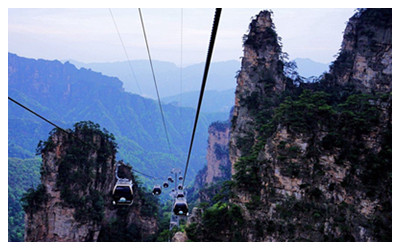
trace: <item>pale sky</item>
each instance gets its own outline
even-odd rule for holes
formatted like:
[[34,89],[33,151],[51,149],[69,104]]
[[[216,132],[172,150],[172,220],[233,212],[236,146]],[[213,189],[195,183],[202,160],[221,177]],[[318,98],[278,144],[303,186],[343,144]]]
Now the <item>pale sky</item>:
[[[63,60],[71,59],[83,62],[100,62],[123,61],[127,59],[120,41],[109,10],[105,8],[89,9],[81,9],[77,8],[69,9],[62,8],[50,9],[37,8],[33,9],[8,8],[8,51],[24,57]],[[143,8],[142,12],[150,47],[152,59],[173,62],[179,67],[181,63],[181,38],[182,40],[182,60],[184,66],[205,61],[214,14],[214,9],[199,8],[171,9]],[[354,14],[354,8],[295,9],[285,8],[271,8],[274,13],[273,19],[279,36],[282,37],[283,51],[288,53],[291,60],[299,57],[311,59],[318,62],[329,63],[334,60],[334,55],[338,52],[342,39],[346,21]],[[242,37],[248,30],[248,26],[252,17],[258,14],[263,9],[223,8],[212,61],[239,60],[242,55]],[[111,9],[126,48],[130,60],[148,59],[137,8],[121,9]],[[183,18],[183,26],[180,25]]]

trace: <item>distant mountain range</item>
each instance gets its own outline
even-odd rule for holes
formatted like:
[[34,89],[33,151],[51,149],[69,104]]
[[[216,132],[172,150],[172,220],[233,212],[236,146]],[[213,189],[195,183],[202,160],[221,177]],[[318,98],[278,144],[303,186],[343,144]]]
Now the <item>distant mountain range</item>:
[[[205,91],[203,98],[202,104],[201,111],[205,113],[224,112],[229,113],[234,104],[234,94],[235,90],[234,88],[225,90],[222,91],[212,90]],[[199,91],[194,91],[190,92],[186,92],[181,95],[178,95],[162,98],[162,102],[167,104],[171,104],[180,107],[186,107],[197,108],[197,106],[199,95]]]
[[[130,61],[134,74],[130,69],[128,61],[105,63],[83,63],[73,60],[68,61],[79,68],[82,67],[102,73],[106,75],[118,77],[124,83],[123,86],[126,91],[138,94],[145,97],[156,99],[156,95],[153,78],[148,60],[136,60]],[[182,68],[182,86],[181,83],[181,69],[172,63],[161,61],[152,61],[154,68],[160,96],[165,97],[172,96],[187,92],[199,91],[204,71],[204,63],[195,64]],[[220,91],[235,88],[236,84],[235,74],[240,68],[240,61],[230,60],[232,61],[218,62],[212,63],[209,73],[207,84],[207,90],[216,90]]]
[[[195,64],[182,68],[182,87],[180,83],[180,68],[171,62],[159,61],[153,61],[157,81],[160,95],[162,98],[163,103],[181,107],[187,107],[196,108],[199,94],[199,89],[204,69],[204,63]],[[228,112],[234,104],[234,92],[236,85],[235,75],[240,68],[240,61],[230,60],[232,61],[218,62],[212,63],[206,87],[202,109],[204,113],[223,112]],[[157,99],[152,76],[148,60],[134,60],[130,61],[132,67],[134,71],[134,76],[132,73],[128,61],[104,63],[84,63],[72,60],[68,61],[79,68],[82,67],[96,71],[101,72],[106,75],[118,77],[123,83],[123,87],[126,91],[139,94],[150,98]],[[319,76],[330,68],[328,64],[319,63],[307,58],[296,58],[295,61],[297,65],[299,74],[304,77]]]
[[[163,105],[171,146],[171,152],[168,146],[162,123],[158,104],[153,100],[123,91],[122,82],[115,77],[110,77],[91,70],[82,68],[78,70],[74,65],[57,61],[37,60],[20,57],[14,54],[9,54],[9,96],[13,98],[59,125],[65,128],[70,128],[76,122],[84,120],[90,120],[99,124],[115,135],[119,146],[119,158],[123,159],[131,164],[137,169],[154,176],[163,176],[169,173],[168,169],[175,167],[184,167],[194,120],[195,108],[180,108],[173,105]],[[9,102],[8,108],[9,116],[9,157],[26,158],[33,157],[38,141],[47,139],[47,134],[53,127],[13,103]],[[217,120],[227,120],[228,112],[223,112],[208,114],[202,112],[199,122],[192,154],[188,176],[189,183],[200,168],[204,167],[208,135],[207,131],[210,123]]]
[[298,73],[302,76],[308,78],[314,76],[318,77],[319,76],[324,72],[328,72],[329,70],[329,64],[319,63],[307,58],[296,58],[294,61],[296,62],[297,66]]

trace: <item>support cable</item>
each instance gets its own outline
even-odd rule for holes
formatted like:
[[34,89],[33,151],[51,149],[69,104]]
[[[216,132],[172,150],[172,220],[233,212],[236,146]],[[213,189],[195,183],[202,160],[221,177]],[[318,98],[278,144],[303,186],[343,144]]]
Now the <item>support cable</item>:
[[184,186],[190,158],[192,148],[195,134],[198,120],[200,112],[203,96],[206,84],[206,82],[211,61],[212,54],[215,42],[219,22],[222,9],[220,8],[216,8],[212,30],[208,52],[205,67],[199,98],[198,103],[194,125],[191,140],[188,154],[183,179],[182,186]]
[[41,115],[30,109],[17,101],[10,97],[8,97],[8,99],[16,104],[30,112],[43,120],[48,123],[55,127],[61,131],[77,139],[82,143],[90,147],[95,150],[98,150],[93,145],[88,143],[84,141],[80,138],[71,132],[64,129],[52,122],[47,119]]
[[162,178],[152,176],[139,171],[132,168],[132,171],[140,174],[146,177],[156,180],[162,180]]
[[30,112],[43,120],[60,130],[68,134],[72,134],[54,123],[50,121],[44,117],[32,110],[10,97],[8,97],[8,99],[16,104]]
[[142,95],[142,92],[135,74],[128,55],[126,48],[122,39],[121,35],[114,17],[112,12],[110,8],[109,7],[109,11],[113,21],[115,28],[117,32],[122,46],[126,57],[127,58],[129,67],[132,75],[136,83],[137,87],[139,91],[139,94]]
[[158,100],[158,103],[161,115],[164,128],[170,152],[172,153],[171,145],[170,142],[167,130],[166,125],[164,114],[162,107],[159,93],[157,83],[153,66],[149,47],[146,33],[143,19],[142,15],[141,10],[142,9],[138,8],[139,13],[142,27],[144,38],[146,45],[150,65],[152,73]]
[[181,38],[180,55],[180,101],[179,103],[180,117],[182,120],[182,91],[183,73],[183,37],[183,7],[181,10]]
[[[115,27],[117,32],[122,46],[126,57],[127,58],[130,70],[135,81],[139,90],[140,95],[142,95],[142,92],[135,74],[125,46],[120,33],[116,22],[111,9],[109,7],[109,11],[113,21]],[[149,178],[156,179],[161,179],[159,178],[145,174],[139,171],[133,169],[131,170]],[[168,144],[171,151],[168,135],[167,136]],[[166,130],[165,125],[165,123],[164,118],[163,116],[164,127]],[[156,85],[157,92],[157,96],[158,94],[158,90]],[[158,96],[159,101],[159,106],[160,104],[160,99]],[[153,74],[154,76],[154,71]]]

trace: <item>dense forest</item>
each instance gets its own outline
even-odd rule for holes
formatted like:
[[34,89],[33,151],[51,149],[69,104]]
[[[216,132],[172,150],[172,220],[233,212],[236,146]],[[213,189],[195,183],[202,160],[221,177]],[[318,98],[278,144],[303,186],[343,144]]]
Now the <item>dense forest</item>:
[[40,169],[41,159],[39,158],[27,159],[9,158],[8,162],[8,229],[9,241],[23,241],[24,231],[24,214],[21,203],[20,199],[22,198],[24,193],[28,191],[29,189],[36,188],[39,183],[40,177]]

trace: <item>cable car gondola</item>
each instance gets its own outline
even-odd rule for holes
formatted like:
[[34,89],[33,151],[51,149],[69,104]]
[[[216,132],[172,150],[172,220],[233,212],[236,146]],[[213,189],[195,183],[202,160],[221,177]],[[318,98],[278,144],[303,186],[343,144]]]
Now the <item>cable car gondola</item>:
[[172,177],[168,177],[168,182],[169,180],[172,184],[174,181]]
[[183,176],[179,176],[178,178],[181,182],[183,180]]
[[184,194],[183,191],[178,191],[177,198],[184,198]]
[[153,195],[160,195],[162,191],[160,185],[155,185],[153,189]]
[[175,201],[173,209],[174,214],[178,216],[187,216],[188,214],[188,206],[185,198],[176,198]]
[[178,184],[178,189],[181,190],[183,190],[183,186],[180,184],[179,186]]
[[164,188],[168,188],[169,186],[168,182],[164,182],[163,185]]
[[132,205],[133,201],[133,196],[132,181],[127,179],[119,179],[114,187],[112,194],[113,200],[113,205]]

